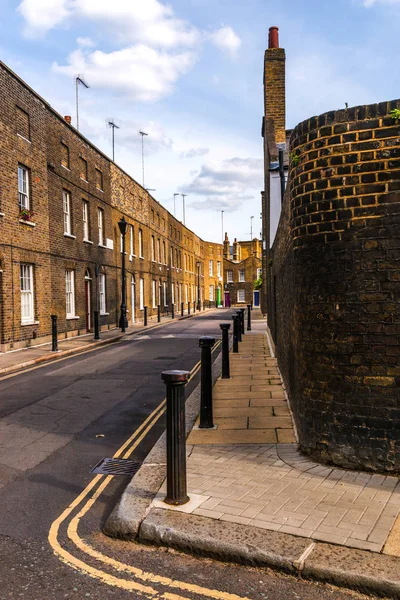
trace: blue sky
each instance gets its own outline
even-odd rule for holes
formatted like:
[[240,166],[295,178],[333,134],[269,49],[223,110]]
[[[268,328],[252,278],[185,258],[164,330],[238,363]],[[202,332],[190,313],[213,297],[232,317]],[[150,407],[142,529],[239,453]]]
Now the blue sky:
[[[174,192],[186,192],[186,224],[204,239],[221,241],[221,209],[224,213],[224,225],[231,238],[250,239],[250,216],[254,216],[253,235],[260,234],[260,192],[263,185],[262,142],[260,131],[263,106],[262,71],[269,26],[276,25],[280,27],[280,45],[287,50],[287,128],[306,118],[329,110],[399,97],[400,0],[249,0],[242,2],[235,0],[111,0],[2,0],[0,22],[0,57],[61,113],[72,115],[75,124],[74,75],[82,74],[91,87],[80,94],[80,129],[94,144],[111,156],[111,135],[105,121],[112,116],[121,127],[116,133],[116,161],[138,181],[142,183],[140,129],[150,133],[145,140],[145,186],[157,190],[152,194],[172,212]],[[177,201],[177,218],[182,219],[181,201]]]

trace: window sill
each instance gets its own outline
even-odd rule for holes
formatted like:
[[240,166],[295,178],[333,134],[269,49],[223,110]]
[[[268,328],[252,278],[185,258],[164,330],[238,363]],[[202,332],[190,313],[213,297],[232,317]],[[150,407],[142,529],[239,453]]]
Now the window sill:
[[134,254],[130,254],[129,256],[129,260],[132,261],[134,257],[135,259],[136,257],[136,255]]
[[108,247],[103,244],[99,243],[98,246],[98,247],[108,249],[106,248]]
[[81,318],[78,316],[68,316],[67,315],[66,320],[78,320]]
[[1,212],[0,213],[0,217],[4,217],[5,215],[5,213]]
[[61,163],[61,167],[69,172],[71,172],[71,169],[70,168],[66,166]]
[[19,222],[23,224],[27,225],[31,227],[36,227],[36,223],[29,221],[27,221],[23,219],[19,219]]
[[71,234],[65,233],[64,232],[64,237],[72,239],[76,239],[76,236]]
[[93,241],[87,240],[88,239],[83,239],[83,242],[89,244],[93,245]]
[[104,190],[100,188],[97,186],[96,185],[96,190],[101,192],[104,193]]
[[144,260],[145,257],[144,256],[140,256],[138,257],[142,260]]
[[100,316],[108,316],[109,314],[109,312],[100,312]]
[[81,176],[80,175],[80,180],[86,182],[84,183],[89,183],[88,180]]
[[32,321],[30,322],[21,322],[21,326],[28,326],[37,325],[41,322],[37,321]]
[[21,139],[29,143],[30,144],[32,143],[31,140],[28,139],[21,135],[22,134],[17,133],[17,136]]

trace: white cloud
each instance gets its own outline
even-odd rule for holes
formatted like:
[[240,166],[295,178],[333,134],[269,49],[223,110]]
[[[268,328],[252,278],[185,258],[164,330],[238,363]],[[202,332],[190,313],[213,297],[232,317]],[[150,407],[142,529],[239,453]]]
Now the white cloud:
[[93,47],[96,45],[90,38],[86,37],[78,37],[77,39],[77,43],[79,47],[86,48]]
[[182,187],[183,191],[189,195],[193,194],[204,197],[200,201],[191,202],[190,206],[202,210],[207,209],[220,211],[221,209],[236,210],[246,201],[253,200],[262,188],[263,172],[263,160],[254,158],[240,158],[236,157],[217,163],[208,163],[203,165],[200,171],[191,183]]
[[183,158],[192,158],[200,156],[203,156],[209,153],[209,148],[200,147],[198,148],[190,148],[189,150],[181,152],[180,157]]
[[71,4],[70,0],[23,0],[19,6],[18,10],[25,20],[26,24],[24,33],[30,37],[37,37],[42,35],[51,29],[59,25],[69,17]]
[[221,28],[210,34],[210,38],[213,43],[220,49],[229,52],[233,56],[236,54],[241,44],[241,40],[240,39],[230,26],[222,26]]
[[169,53],[163,50],[157,50],[141,44],[137,44],[131,47],[108,53],[99,50],[85,53],[81,48],[73,52],[68,56],[68,65],[61,66],[54,62],[52,70],[72,77],[77,73],[82,73],[90,85],[99,89],[104,89],[127,94],[136,101],[147,102],[153,102],[158,100],[171,92],[176,81],[191,68],[195,61],[195,55],[191,52]]
[[362,0],[363,5],[368,8],[371,7],[375,5],[382,4],[395,6],[396,5],[400,5],[400,0]]

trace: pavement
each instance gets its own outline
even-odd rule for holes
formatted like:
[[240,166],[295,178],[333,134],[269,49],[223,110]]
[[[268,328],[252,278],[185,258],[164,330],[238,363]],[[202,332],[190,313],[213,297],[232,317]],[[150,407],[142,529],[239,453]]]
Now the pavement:
[[[169,323],[173,323],[178,320],[190,318],[204,314],[204,311],[198,312],[189,314],[185,313],[183,317],[179,315],[173,320],[170,315],[161,317],[160,324],[155,316],[149,317],[147,326],[145,327],[142,322],[137,322],[126,328],[126,332],[122,334],[119,328],[114,327],[108,330],[104,330],[100,332],[100,340],[94,340],[93,333],[86,334],[62,339],[59,334],[58,345],[58,351],[53,352],[51,342],[38,345],[34,345],[0,354],[0,376],[19,371],[40,363],[47,362],[71,355],[77,354],[121,340],[124,336],[128,336],[141,333]],[[206,309],[207,312],[217,309]]]
[[252,331],[247,332],[239,346],[239,353],[230,355],[231,379],[220,379],[221,356],[213,364],[213,400],[215,429],[198,429],[200,389],[196,388],[186,402],[188,504],[173,507],[164,503],[166,487],[165,432],[147,457],[139,471],[128,486],[105,524],[106,535],[176,548],[184,551],[252,565],[270,567],[305,578],[315,579],[385,597],[400,598],[400,483],[397,477],[341,469],[313,462],[299,453],[289,403],[267,333],[266,323],[254,309]]

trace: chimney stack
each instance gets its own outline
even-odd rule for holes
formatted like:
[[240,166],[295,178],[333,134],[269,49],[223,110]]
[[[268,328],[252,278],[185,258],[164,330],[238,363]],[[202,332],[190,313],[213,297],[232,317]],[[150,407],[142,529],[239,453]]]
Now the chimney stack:
[[223,245],[223,257],[228,260],[230,259],[230,245],[228,237],[227,232],[225,232],[225,237]]
[[272,118],[274,124],[276,140],[277,144],[286,142],[285,119],[285,50],[279,47],[279,40],[278,27],[274,26],[269,28],[268,48],[265,53],[264,68],[264,90],[265,102],[264,113],[266,118]]
[[72,120],[71,116],[67,115],[64,118],[67,123],[71,125],[72,121]]

